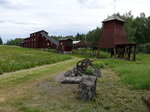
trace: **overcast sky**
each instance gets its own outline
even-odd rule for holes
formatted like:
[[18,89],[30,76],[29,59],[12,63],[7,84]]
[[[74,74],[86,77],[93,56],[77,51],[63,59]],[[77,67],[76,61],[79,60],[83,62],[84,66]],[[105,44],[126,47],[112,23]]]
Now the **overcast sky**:
[[[95,29],[97,27],[101,27],[101,21],[102,21],[108,17],[108,15],[112,15],[114,12],[114,1],[112,0],[0,0],[0,35],[5,43],[8,39],[20,37],[24,38],[29,36],[30,33],[43,29],[50,33],[48,34],[51,35],[64,35],[62,36],[70,35],[74,35],[79,32],[80,33],[86,33],[91,30]],[[140,15],[143,11],[146,15],[146,17],[150,16],[150,0],[116,0],[116,12],[123,14],[132,10],[132,13],[135,17]]]

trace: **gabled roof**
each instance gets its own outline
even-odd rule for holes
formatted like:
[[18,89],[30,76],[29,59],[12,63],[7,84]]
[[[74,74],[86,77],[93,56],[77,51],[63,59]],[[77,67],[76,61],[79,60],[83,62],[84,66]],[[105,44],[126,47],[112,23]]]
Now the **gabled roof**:
[[47,33],[43,32],[41,32],[42,37],[43,36],[48,40],[49,40],[57,46],[59,45],[59,42],[53,38],[48,35]]
[[74,40],[70,38],[62,38],[58,40],[60,41],[69,40]]
[[112,14],[114,15],[108,17],[108,18],[101,22],[103,23],[114,20],[119,20],[117,21],[126,22],[124,20],[117,15],[116,14]]
[[30,34],[34,34],[43,32],[47,34],[49,33],[44,30],[39,30],[41,31],[38,31]]

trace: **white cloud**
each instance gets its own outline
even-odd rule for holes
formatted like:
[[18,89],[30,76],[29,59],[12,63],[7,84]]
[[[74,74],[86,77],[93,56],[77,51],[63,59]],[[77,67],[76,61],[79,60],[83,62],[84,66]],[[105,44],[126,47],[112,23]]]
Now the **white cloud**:
[[[2,38],[6,40],[11,38],[20,37],[24,37],[35,31],[43,29],[47,30],[50,34],[51,35],[75,35],[77,32],[84,33],[97,27],[97,26],[101,26],[101,21],[103,20],[109,15],[113,14],[113,0],[60,0],[0,0],[0,36],[2,36]],[[116,11],[121,13],[122,14],[131,10],[134,15],[134,16],[138,16],[141,12],[145,12],[146,16],[150,16],[149,13],[150,7],[149,9],[150,1],[148,0],[116,0]]]

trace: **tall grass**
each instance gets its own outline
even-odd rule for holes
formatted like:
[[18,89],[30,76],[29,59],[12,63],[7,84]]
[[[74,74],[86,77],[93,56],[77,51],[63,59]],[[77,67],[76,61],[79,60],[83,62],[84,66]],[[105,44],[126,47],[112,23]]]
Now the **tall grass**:
[[[149,89],[150,91],[150,54],[137,54],[137,60],[136,62],[124,60],[109,58],[107,58],[107,57],[111,57],[109,55],[109,53],[105,52],[101,52],[101,56],[102,58],[98,59],[97,59],[93,57],[97,57],[96,56],[92,54],[84,54],[79,53],[73,54],[73,56],[85,58],[92,58],[94,59],[96,63],[99,63],[103,65],[104,66],[108,66],[112,68],[121,78],[124,83],[129,84],[135,89]],[[105,59],[102,57],[106,57]]]
[[[93,53],[91,49],[85,49],[87,50],[81,49],[77,50],[73,50],[73,52],[72,56],[78,57],[81,58],[97,58],[97,54],[98,50],[95,50]],[[110,54],[108,52],[100,51],[100,58],[106,58],[110,57]]]
[[44,51],[32,49],[26,48],[17,47],[13,46],[0,46],[0,74],[2,74],[4,72],[9,72],[18,70],[25,69],[37,66],[46,64],[50,64],[66,60],[71,59],[71,56],[65,55],[63,55],[55,53]]
[[108,66],[112,67],[114,71],[116,71],[123,81],[124,82],[133,86],[133,88],[138,89],[150,89],[150,54],[138,54],[137,59],[137,61],[135,62],[122,60],[112,59],[103,60],[107,65],[108,63]]

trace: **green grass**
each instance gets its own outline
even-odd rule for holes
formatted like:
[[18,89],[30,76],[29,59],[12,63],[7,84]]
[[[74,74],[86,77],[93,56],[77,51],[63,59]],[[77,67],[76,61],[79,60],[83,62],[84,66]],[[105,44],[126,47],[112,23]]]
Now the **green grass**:
[[122,81],[126,83],[126,84],[130,84],[135,89],[150,89],[150,55],[148,54],[138,54],[137,56],[137,60],[136,62],[123,60],[115,59],[106,59],[102,60],[104,63],[110,67],[121,77]]
[[[20,106],[25,100],[24,97],[26,98],[33,99],[29,97],[33,95],[34,94],[35,96],[38,95],[33,93],[38,91],[35,90],[35,88],[46,81],[52,82],[53,79],[57,74],[65,72],[67,69],[71,69],[72,65],[73,67],[77,61],[79,61],[80,60],[76,58],[74,59],[73,59],[58,63],[50,65],[41,66],[31,69],[18,71],[16,72],[12,72],[5,75],[0,76],[0,112],[4,112],[2,110],[5,112],[10,110],[14,112],[16,111],[17,108],[18,111],[29,112],[43,112],[33,107],[30,108],[26,106]],[[41,102],[41,106],[43,101]],[[20,102],[20,97],[21,99],[21,101]],[[4,98],[4,102],[3,100]],[[14,109],[15,107],[16,109]]]
[[[124,86],[124,85],[120,79],[111,69],[107,68],[102,69],[103,77],[100,79],[98,79],[97,86],[97,93],[95,99],[91,101],[87,101],[79,100],[77,99],[78,95],[77,91],[78,91],[77,85],[65,84],[61,84],[58,82],[54,80],[58,72],[57,69],[60,65],[60,69],[59,72],[63,72],[64,70],[71,69],[67,67],[70,67],[75,65],[75,64],[78,60],[74,59],[70,60],[63,63],[58,63],[55,65],[43,67],[42,71],[38,69],[38,73],[41,74],[34,77],[34,79],[28,80],[25,84],[24,82],[16,84],[12,84],[11,86],[6,85],[4,89],[0,87],[1,91],[8,88],[8,92],[0,96],[0,98],[4,96],[9,93],[10,95],[11,93],[11,98],[9,98],[4,102],[0,103],[0,112],[2,108],[5,112],[6,112],[11,109],[14,112],[125,112],[123,111],[130,112],[148,112],[145,106],[143,105],[142,104],[141,95],[138,91],[130,90]],[[22,88],[26,87],[25,89],[19,91],[24,91],[22,94],[17,92],[18,93],[14,95],[13,91],[18,91],[18,85]],[[37,69],[32,69],[34,70],[28,70],[32,73],[36,74]],[[29,74],[27,71],[22,73],[28,76]],[[54,71],[52,73],[51,71],[54,67]],[[37,84],[33,85],[34,84],[31,84],[36,82]],[[12,77],[8,77],[7,79],[8,79]],[[50,81],[49,82],[50,79],[54,79]],[[30,88],[31,89],[27,89],[27,87]],[[17,75],[16,78],[18,78]]]
[[58,53],[54,53],[46,51],[36,50],[34,49],[24,48],[12,46],[0,46],[0,74],[2,74],[4,72],[9,72],[18,70],[31,68],[37,66],[46,64],[50,64],[66,60],[71,59],[71,56],[59,54]]
[[[97,84],[97,93],[95,99],[91,101],[83,101],[77,99],[78,95],[78,89],[77,85],[65,84],[61,84],[55,80],[56,76],[61,74],[68,70],[72,69],[80,59],[78,58],[73,59],[54,64],[35,67],[35,68],[13,72],[0,76],[0,112],[10,112],[8,111],[17,112],[125,112],[123,111],[130,112],[148,112],[146,106],[143,105],[141,98],[141,92],[138,90],[131,90],[123,84],[119,77],[111,69],[106,67],[102,69],[102,74],[103,74],[102,78],[99,78]],[[99,62],[103,61],[104,66],[108,66],[104,60],[95,60]],[[142,91],[142,95],[147,93]]]
[[[91,54],[74,54],[72,55],[76,57],[89,58],[94,59],[96,64],[99,64],[103,66],[101,67],[111,67],[121,78],[124,83],[127,84],[131,85],[134,89],[146,89],[150,90],[150,54],[137,54],[137,60],[136,62],[124,60],[108,58],[107,57],[111,57],[109,55],[109,53],[103,52],[101,52],[101,56],[102,58],[98,59],[95,58],[95,55]],[[102,57],[106,57],[106,60],[105,58],[104,58]]]
[[[82,58],[97,58],[97,51],[94,52],[96,53],[93,53],[90,51],[85,52],[84,50],[79,51],[81,50],[77,51],[75,50],[74,49],[73,54],[70,55],[75,57]],[[100,51],[100,58],[106,58],[110,57],[110,54],[106,52],[102,51]]]

